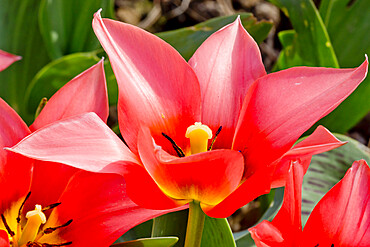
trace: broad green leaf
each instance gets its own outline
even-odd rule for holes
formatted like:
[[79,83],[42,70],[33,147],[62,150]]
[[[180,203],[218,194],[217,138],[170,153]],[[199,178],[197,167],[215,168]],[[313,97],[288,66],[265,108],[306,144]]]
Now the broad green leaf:
[[[180,247],[184,246],[186,231],[188,214],[188,210],[185,210],[177,212],[171,213],[155,218],[153,226],[152,237],[169,236],[175,236],[179,238],[179,240],[175,246],[176,247]],[[222,247],[230,247],[235,246],[235,244],[231,230],[228,223],[226,219],[217,219],[206,216],[205,221],[202,238],[201,247],[211,247],[215,246]]]
[[[272,221],[272,220],[275,216],[279,210],[283,202],[284,190],[283,188],[279,188],[274,190],[269,194],[275,198],[270,202],[270,204],[268,208],[256,225],[264,220]],[[234,237],[236,242],[237,247],[244,247],[255,246],[255,244],[248,230],[245,230],[240,232],[234,233]]]
[[140,239],[122,243],[120,243],[112,245],[112,246],[117,247],[172,247],[178,240],[178,238],[176,237],[161,237],[157,238],[154,238]]
[[[224,26],[232,22],[236,19],[238,15],[227,16],[214,18],[191,27],[182,28],[176,30],[159,33],[155,34],[170,44],[179,51],[182,56],[187,60],[191,57],[196,50],[207,37]],[[250,13],[241,13],[239,15],[244,26],[255,40],[258,43],[262,42],[267,36],[272,26],[272,22],[262,21],[258,22],[254,16]]]
[[205,221],[205,226],[203,232],[202,238],[201,247],[211,247],[215,246],[222,247],[231,247],[236,246],[232,233],[232,232],[228,223],[227,219],[221,219],[213,218],[206,216]]
[[312,161],[306,174],[303,181],[302,198],[302,222],[305,224],[313,208],[329,189],[342,179],[346,172],[352,165],[355,160],[365,159],[370,164],[370,150],[365,146],[355,140],[343,135],[336,134],[337,138],[343,141],[349,141],[346,145],[328,152],[327,152],[313,156]]
[[294,38],[290,37],[290,41],[289,43],[292,47],[288,46],[288,50],[285,50],[285,45],[281,54],[285,59],[280,58],[274,69],[281,70],[290,67],[302,65],[311,66],[334,67],[339,67],[336,57],[327,32],[318,11],[315,6],[312,0],[291,1],[289,0],[269,0],[273,3],[280,7],[283,11],[290,19],[296,33],[295,33]]
[[160,216],[154,219],[153,222],[152,237],[175,236],[179,238],[178,242],[173,246],[177,247],[181,247],[184,246],[186,231],[188,215],[188,210],[180,210],[182,211],[174,212]]
[[[48,99],[60,88],[73,78],[99,61],[101,59],[97,56],[97,52],[90,52],[88,53],[79,53],[68,55],[53,61],[39,71],[30,84],[26,93],[25,100],[27,107],[27,112],[30,114],[34,114],[41,99],[45,97]],[[105,66],[106,76],[108,87],[108,92],[111,105],[117,103],[118,91],[114,75],[110,66],[109,62],[105,61]]]
[[[340,66],[344,68],[352,68],[358,66],[363,62],[365,58],[364,54],[370,54],[370,35],[368,35],[370,28],[370,5],[368,0],[358,0],[354,1],[346,0],[322,0],[320,7],[320,11],[328,32],[338,59]],[[369,75],[354,93],[327,117],[319,123],[326,126],[335,132],[344,133],[354,126],[370,111],[370,78]]]
[[102,15],[112,18],[114,16],[113,13],[114,0],[91,0],[87,1],[83,0],[42,0],[40,5],[39,14],[39,23],[41,32],[48,52],[51,59],[56,59],[65,55],[73,53],[92,51],[100,47],[100,45],[94,33],[91,25],[93,16],[94,13],[101,8],[103,9]]
[[26,88],[34,76],[49,60],[39,29],[37,11],[40,4],[40,0],[0,0],[0,49],[4,50],[8,52],[22,56],[22,60],[17,62],[5,70],[0,73],[0,96],[4,99],[19,113],[23,116],[24,105],[23,101]]
[[364,59],[364,53],[370,54],[370,35],[368,35],[370,28],[370,5],[368,0],[321,0],[320,13],[325,24],[340,65],[343,67],[349,67],[358,66]]

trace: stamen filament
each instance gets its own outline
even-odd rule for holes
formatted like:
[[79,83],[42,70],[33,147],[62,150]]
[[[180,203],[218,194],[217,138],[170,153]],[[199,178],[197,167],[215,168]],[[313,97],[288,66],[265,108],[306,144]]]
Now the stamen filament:
[[65,246],[70,245],[72,244],[71,240],[70,242],[67,242],[59,244],[54,244],[42,243],[34,242],[30,242],[25,245],[28,247],[54,247]]
[[176,143],[173,139],[164,133],[162,131],[162,134],[166,139],[170,141],[172,145],[179,157],[185,157],[185,155],[183,151]]
[[45,235],[46,234],[49,234],[60,228],[65,227],[71,224],[73,220],[72,219],[63,224],[59,226],[55,227],[51,227],[47,228],[43,231]]
[[26,201],[27,201],[31,194],[31,190],[30,193],[29,191],[22,203],[18,211],[18,215],[16,219],[18,224],[20,223],[21,219],[21,212],[24,205]]
[[217,137],[221,131],[222,130],[222,126],[220,126],[216,132],[214,138],[212,140],[210,147],[209,146],[208,151],[212,150],[212,149]]
[[42,212],[44,212],[54,208],[60,205],[62,203],[54,203],[52,204],[47,206],[42,209]]
[[8,233],[12,238],[15,234],[10,228],[6,220],[4,215],[2,214],[1,213],[1,218],[4,225]]

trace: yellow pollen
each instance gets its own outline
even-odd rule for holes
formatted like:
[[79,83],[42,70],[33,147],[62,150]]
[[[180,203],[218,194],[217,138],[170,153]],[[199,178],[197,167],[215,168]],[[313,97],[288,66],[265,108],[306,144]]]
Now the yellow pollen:
[[206,125],[203,124],[199,122],[196,122],[195,124],[188,127],[186,132],[185,137],[190,139],[191,154],[201,153],[202,152],[206,152],[208,148],[208,139],[212,139],[212,132],[210,128]]
[[23,230],[20,238],[18,242],[18,246],[21,246],[27,244],[30,240],[32,243],[35,239],[38,233],[39,229],[41,225],[46,223],[46,217],[44,213],[43,214],[41,205],[36,205],[34,210],[27,212],[26,217],[28,219],[26,224]]

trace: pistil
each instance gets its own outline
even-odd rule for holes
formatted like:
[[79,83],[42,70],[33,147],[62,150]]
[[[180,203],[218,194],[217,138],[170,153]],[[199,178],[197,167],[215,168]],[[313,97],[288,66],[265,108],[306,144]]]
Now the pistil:
[[201,153],[202,152],[206,152],[208,149],[208,139],[212,139],[212,132],[210,128],[206,125],[203,124],[199,122],[197,122],[193,125],[189,126],[186,132],[185,137],[190,139],[191,154]]
[[18,245],[21,246],[28,243],[29,242],[33,242],[35,239],[38,233],[39,229],[41,225],[46,223],[46,217],[44,213],[43,214],[41,205],[35,205],[35,210],[27,212],[26,216],[27,220],[27,222],[22,232],[22,234],[18,242]]

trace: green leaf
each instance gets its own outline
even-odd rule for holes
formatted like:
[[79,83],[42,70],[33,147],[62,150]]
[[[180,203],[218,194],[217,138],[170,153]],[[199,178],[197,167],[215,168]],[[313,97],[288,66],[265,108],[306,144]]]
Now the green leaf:
[[23,115],[23,110],[24,106],[23,101],[26,88],[34,76],[49,60],[39,29],[37,15],[37,11],[40,4],[40,0],[0,0],[0,49],[4,50],[8,52],[22,56],[22,60],[17,62],[5,70],[0,73],[0,96],[5,100],[17,111]]
[[55,59],[71,53],[91,51],[95,50],[100,47],[100,45],[94,33],[91,25],[93,16],[94,13],[101,8],[104,16],[113,17],[113,12],[114,0],[91,0],[87,1],[83,0],[42,0],[40,5],[39,14],[39,23],[41,32],[50,58]]
[[370,29],[370,6],[368,0],[357,0],[353,1],[349,0],[321,0],[320,13],[325,24],[330,37],[340,65],[343,67],[349,67],[358,66],[364,59],[364,53],[370,54],[370,35],[367,35]]
[[[360,65],[364,60],[364,54],[370,54],[370,35],[368,35],[370,28],[370,5],[368,0],[358,0],[354,1],[346,0],[322,0],[320,7],[320,12],[326,26],[339,62],[340,66],[344,68],[352,68]],[[361,84],[356,91],[349,96],[344,102],[327,117],[318,123],[329,127],[332,132],[344,133],[357,124],[370,110],[370,77],[368,76]],[[350,2],[351,6],[347,6]]]
[[[27,106],[27,112],[30,114],[34,114],[41,99],[45,97],[48,99],[59,89],[76,76],[96,63],[101,59],[97,56],[97,52],[90,52],[88,53],[78,53],[65,56],[50,63],[40,70],[34,78],[29,86],[25,97],[25,101]],[[117,103],[118,88],[110,65],[106,60],[105,65],[106,76],[108,87],[108,92],[111,105]]]
[[176,237],[161,237],[157,238],[154,238],[140,239],[122,243],[120,243],[112,245],[112,246],[117,247],[172,247],[178,240],[178,238]]
[[[214,18],[191,27],[188,27],[166,32],[159,33],[155,34],[170,44],[187,60],[192,56],[196,49],[200,46],[202,42],[206,40],[210,35],[224,26],[232,22],[236,19],[238,15],[227,16]],[[267,36],[272,26],[272,22],[262,21],[258,22],[254,16],[250,13],[241,13],[239,15],[244,26],[255,40],[259,43],[263,41]]]
[[284,57],[279,59],[275,69],[279,70],[301,65],[311,66],[334,67],[339,67],[336,57],[327,32],[318,11],[315,6],[312,0],[290,1],[292,0],[269,0],[273,3],[280,7],[283,11],[290,19],[295,31],[294,37],[290,34],[288,45],[288,50],[285,50],[286,45],[280,55]]
[[[176,236],[180,239],[174,247],[180,247],[184,246],[186,231],[188,215],[188,210],[184,210],[180,211],[171,213],[155,218],[153,226],[152,237],[169,236]],[[201,245],[203,247],[211,247],[215,246],[222,247],[226,247],[235,246],[235,244],[231,230],[228,223],[226,219],[221,219],[211,218],[206,215],[204,226]]]
[[[279,188],[272,190],[273,191],[269,194],[274,196],[274,199],[271,201],[269,206],[261,218],[255,225],[256,225],[264,220],[272,221],[272,220],[275,216],[279,210],[282,204],[284,195],[284,188]],[[244,247],[255,246],[255,244],[248,230],[245,230],[240,232],[234,233],[234,236],[236,243],[237,246]]]
[[186,231],[188,215],[188,210],[182,210],[180,211],[174,212],[164,215],[158,217],[153,220],[152,237],[173,236],[175,236],[179,238],[178,242],[173,246],[177,247],[181,247],[184,246]]
[[343,135],[337,134],[334,136],[343,141],[348,141],[347,144],[339,148],[320,154],[313,156],[311,163],[303,181],[302,196],[302,223],[305,224],[313,208],[329,189],[342,179],[346,172],[352,165],[355,160],[365,159],[370,164],[370,150],[365,146],[355,140]]
[[227,219],[221,219],[213,218],[206,216],[201,245],[203,247],[211,247],[215,246],[222,247],[231,247],[236,246],[232,233],[232,232],[228,223]]

